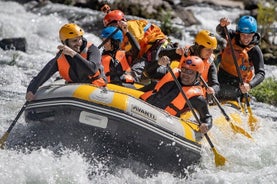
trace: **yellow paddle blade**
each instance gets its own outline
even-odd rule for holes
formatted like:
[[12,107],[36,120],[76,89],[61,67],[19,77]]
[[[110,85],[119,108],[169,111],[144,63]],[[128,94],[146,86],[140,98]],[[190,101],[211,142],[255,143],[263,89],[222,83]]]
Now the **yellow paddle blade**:
[[233,130],[235,133],[239,133],[246,136],[247,137],[251,139],[252,139],[252,136],[242,128],[236,125],[231,122],[230,121],[230,125]]
[[253,115],[252,110],[249,105],[248,108],[249,116],[248,120],[248,124],[251,130],[251,131],[255,131],[258,127],[257,123],[258,121],[258,119]]
[[9,135],[8,131],[7,133],[6,131],[5,134],[1,137],[0,142],[0,148],[3,149],[4,149],[4,146],[7,139]]
[[220,166],[224,166],[226,161],[226,160],[223,156],[219,154],[215,148],[214,146],[212,149],[215,156],[215,164],[217,167]]

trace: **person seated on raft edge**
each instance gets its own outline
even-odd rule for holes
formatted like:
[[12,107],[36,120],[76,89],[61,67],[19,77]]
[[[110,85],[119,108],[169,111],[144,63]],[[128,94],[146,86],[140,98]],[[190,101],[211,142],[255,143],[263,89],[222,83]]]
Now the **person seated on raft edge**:
[[[131,68],[128,63],[128,59],[130,59],[130,57],[125,56],[127,55],[132,56],[127,52],[132,52],[132,50],[126,52],[126,51],[120,49],[120,45],[123,40],[123,34],[121,30],[117,30],[117,31],[114,35],[113,33],[115,32],[117,28],[113,26],[108,26],[103,29],[101,35],[102,39],[106,39],[112,34],[113,34],[113,36],[104,44],[104,48],[102,54],[102,64],[104,67],[104,72],[106,76],[108,83],[111,83],[131,88],[135,88],[133,84],[134,84],[135,80],[132,74]],[[136,40],[133,40],[134,43],[136,43]],[[133,55],[132,55],[133,57],[137,57]],[[137,47],[133,47],[131,48],[135,48]]]
[[[182,86],[182,88],[193,107],[199,114],[201,123],[199,129],[201,133],[206,133],[212,126],[212,117],[210,113],[209,114],[208,104],[205,98],[201,84],[199,81],[199,77],[204,70],[204,64],[201,58],[197,56],[189,56],[178,66],[181,68],[175,68],[173,71],[175,76]],[[165,110],[172,115],[179,117],[181,114],[186,112],[190,110],[175,81],[170,72],[169,72],[159,81],[158,81],[154,89],[146,92],[140,96],[140,100],[141,99],[155,106]]]
[[41,71],[31,81],[27,88],[26,99],[27,101],[31,101],[35,98],[35,94],[38,88],[45,82],[49,79],[58,71],[60,75],[67,83],[88,83],[100,87],[105,87],[107,82],[103,71],[103,67],[101,63],[101,57],[100,50],[93,44],[89,42],[83,37],[84,33],[83,29],[77,25],[73,23],[69,23],[62,26],[59,31],[59,37],[62,44],[58,45],[58,49],[62,52],[60,56],[56,58],[58,55],[47,63]]
[[[158,52],[162,49],[172,47],[172,44],[167,37],[158,26],[144,19],[139,19],[127,20],[124,13],[119,10],[111,10],[108,4],[104,4],[100,9],[106,14],[103,20],[103,26],[115,26],[121,28],[123,32],[123,41],[121,44],[121,49],[127,51],[128,51],[133,47],[132,40],[129,38],[133,37],[136,39],[140,47],[137,59],[130,60],[129,65],[131,66],[133,74],[137,83],[148,84],[152,79],[156,80],[161,78],[166,72],[166,67],[160,65],[154,69],[155,71],[152,70],[148,72],[148,68],[157,63],[158,59]],[[128,29],[128,33],[124,31]],[[122,29],[124,26],[126,29]]]
[[[179,47],[164,49],[159,52],[159,57],[169,62],[173,60],[179,61],[180,60],[182,55],[186,57],[194,55],[199,57],[203,60],[204,66],[204,70],[201,75],[202,77],[207,83],[209,87],[206,89],[204,86],[204,93],[207,98],[208,101],[211,102],[209,99],[211,93],[212,94],[216,95],[219,91],[220,90],[217,73],[217,68],[214,62],[215,56],[213,52],[217,47],[217,40],[214,34],[207,30],[201,30],[196,34],[195,39],[195,41],[193,45],[183,47],[183,48]],[[163,56],[167,56],[171,59],[169,60]],[[159,62],[159,64],[164,64],[161,62]]]
[[[237,58],[236,58],[242,78],[244,84],[240,84],[240,80],[235,66],[234,60],[232,56],[232,51],[228,41],[227,44],[223,51],[222,51],[219,64],[218,77],[221,89],[217,96],[220,101],[233,100],[240,102],[241,98],[243,99],[243,94],[247,93],[253,88],[257,86],[264,80],[265,76],[264,61],[262,52],[259,46],[260,36],[257,32],[257,23],[254,17],[250,16],[242,16],[239,20],[237,26],[236,31],[230,29],[228,30],[234,51]],[[229,25],[230,21],[225,17],[220,19],[220,23],[217,25],[216,30],[219,35],[224,38],[227,39],[224,29],[224,27]]]

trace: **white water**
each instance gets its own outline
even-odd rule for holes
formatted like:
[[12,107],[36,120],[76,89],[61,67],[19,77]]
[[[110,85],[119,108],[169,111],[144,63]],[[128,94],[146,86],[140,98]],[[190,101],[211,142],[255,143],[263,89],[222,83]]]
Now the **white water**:
[[[207,183],[277,183],[277,161],[276,157],[277,147],[277,141],[276,137],[277,131],[277,111],[275,107],[260,103],[251,104],[253,112],[260,120],[260,128],[252,134],[254,141],[250,140],[239,134],[233,135],[231,131],[223,132],[215,128],[211,131],[211,138],[218,152],[227,159],[226,165],[222,167],[215,167],[214,163],[213,154],[207,145],[203,147],[201,164],[197,166],[196,171],[187,178],[179,179],[168,173],[160,173],[155,176],[146,178],[142,178],[138,176],[129,169],[117,168],[116,172],[111,174],[103,172],[106,166],[101,163],[90,165],[82,155],[75,151],[66,150],[60,157],[56,157],[50,150],[43,149],[26,154],[8,150],[0,150],[0,183],[6,184],[11,183],[23,184],[28,183],[47,183],[51,184],[62,183],[76,183],[80,184],[97,183],[190,183],[194,184]],[[1,67],[0,76],[0,101],[1,105],[0,110],[1,117],[0,132],[1,137],[13,120],[24,103],[24,97],[27,85],[35,74],[53,57],[56,51],[56,47],[59,43],[57,34],[60,26],[68,21],[57,13],[53,13],[46,15],[34,14],[26,11],[23,6],[13,2],[4,2],[0,1],[0,37],[4,38],[13,37],[27,37],[28,49],[27,53],[16,51],[6,51],[0,50],[0,63]],[[197,18],[204,22],[203,27],[199,26],[186,29],[214,29],[218,19],[222,16],[230,16],[233,20],[240,10],[216,10],[206,7],[200,7],[197,12]],[[76,14],[97,14],[98,12],[92,11],[85,9],[71,8],[60,5],[53,5],[52,11],[59,10],[70,10]],[[276,67],[266,66],[268,76],[277,76]],[[89,34],[84,35],[93,40],[95,44],[100,44],[100,40],[97,35]],[[17,124],[25,125],[24,119],[20,118]],[[97,173],[95,177],[89,178],[91,172]],[[138,162],[137,169],[143,169]],[[248,132],[249,130],[247,126],[242,125]]]

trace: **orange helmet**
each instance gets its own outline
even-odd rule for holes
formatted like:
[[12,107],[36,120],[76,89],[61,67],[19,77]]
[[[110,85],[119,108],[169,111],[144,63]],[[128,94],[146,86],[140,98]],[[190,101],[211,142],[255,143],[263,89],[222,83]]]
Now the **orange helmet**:
[[214,34],[210,32],[207,30],[202,30],[198,32],[195,38],[195,42],[199,45],[201,45],[205,47],[206,48],[212,49],[216,49],[217,47],[217,40]]
[[114,21],[118,21],[122,20],[126,21],[126,20],[125,16],[123,12],[119,10],[115,10],[108,12],[104,18],[103,21],[103,23],[105,27],[109,25],[110,23]]
[[202,74],[204,70],[204,64],[201,58],[197,56],[188,56],[190,57],[186,57],[184,61],[181,64],[181,68],[184,68],[198,72],[200,74]]
[[79,36],[83,36],[84,34],[84,32],[82,28],[81,28],[77,25],[73,23],[68,23],[61,27],[61,28],[59,32],[59,36],[61,41],[64,41],[68,39],[74,38]]

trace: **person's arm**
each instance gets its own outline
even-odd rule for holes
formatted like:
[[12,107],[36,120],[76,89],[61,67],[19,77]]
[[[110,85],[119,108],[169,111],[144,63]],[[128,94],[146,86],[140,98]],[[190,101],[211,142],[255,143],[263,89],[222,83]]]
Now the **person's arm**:
[[208,73],[208,85],[214,89],[215,94],[217,94],[219,91],[220,89],[219,85],[220,87],[218,79],[217,70],[215,63],[214,62],[210,65]]
[[177,54],[176,51],[177,48],[169,48],[165,49],[161,49],[158,55],[160,59],[162,56],[167,56],[169,57],[171,61],[176,60],[180,61],[179,60],[181,59],[181,55]]
[[204,123],[207,125],[209,131],[210,128],[211,130],[212,124],[212,117],[210,113],[209,112],[207,103],[205,98],[203,97],[205,96],[196,96],[189,99],[193,107],[198,113],[200,117],[201,124]]
[[135,38],[130,32],[126,32],[126,35],[130,44],[131,44],[131,49],[125,54],[130,55],[131,55],[131,56],[133,60],[137,58],[140,51],[140,46],[136,39]]
[[159,61],[165,57],[168,58],[169,62],[173,60],[178,60],[178,62],[181,58],[181,55],[177,54],[176,51],[177,48],[168,48],[166,49],[161,49],[159,52],[158,56],[159,58],[157,62],[151,62],[147,65],[145,67],[144,71],[144,75],[149,78],[158,79],[159,79],[167,73],[167,68],[165,67],[167,63],[161,64],[163,63]]
[[[224,27],[227,27],[231,23],[228,18],[224,17],[220,19],[220,23],[216,26],[216,31],[220,36],[226,40],[227,40],[226,33],[225,35]],[[228,29],[229,34],[231,38],[231,39],[235,36],[235,32],[237,31],[230,29]]]
[[26,100],[30,101],[33,100],[34,95],[37,91],[38,88],[45,82],[55,73],[58,71],[58,67],[57,65],[56,58],[52,58],[54,59],[50,60],[38,74],[38,75],[33,78],[29,84],[27,88]]
[[167,72],[167,64],[170,64],[170,59],[166,56],[161,56],[163,57],[159,58],[158,62],[151,62],[147,65],[145,67],[144,72],[143,72],[146,77],[154,79],[161,79]]
[[101,55],[100,51],[95,45],[91,45],[89,48],[87,55],[88,55],[87,59],[82,57],[80,54],[76,54],[73,58],[74,59],[82,62],[92,73],[96,73],[99,69],[101,64]]
[[253,88],[260,84],[264,79],[265,77],[264,61],[262,52],[259,46],[256,46],[253,48],[248,52],[249,58],[253,63],[255,72],[255,76],[254,77],[249,83],[250,87]]

